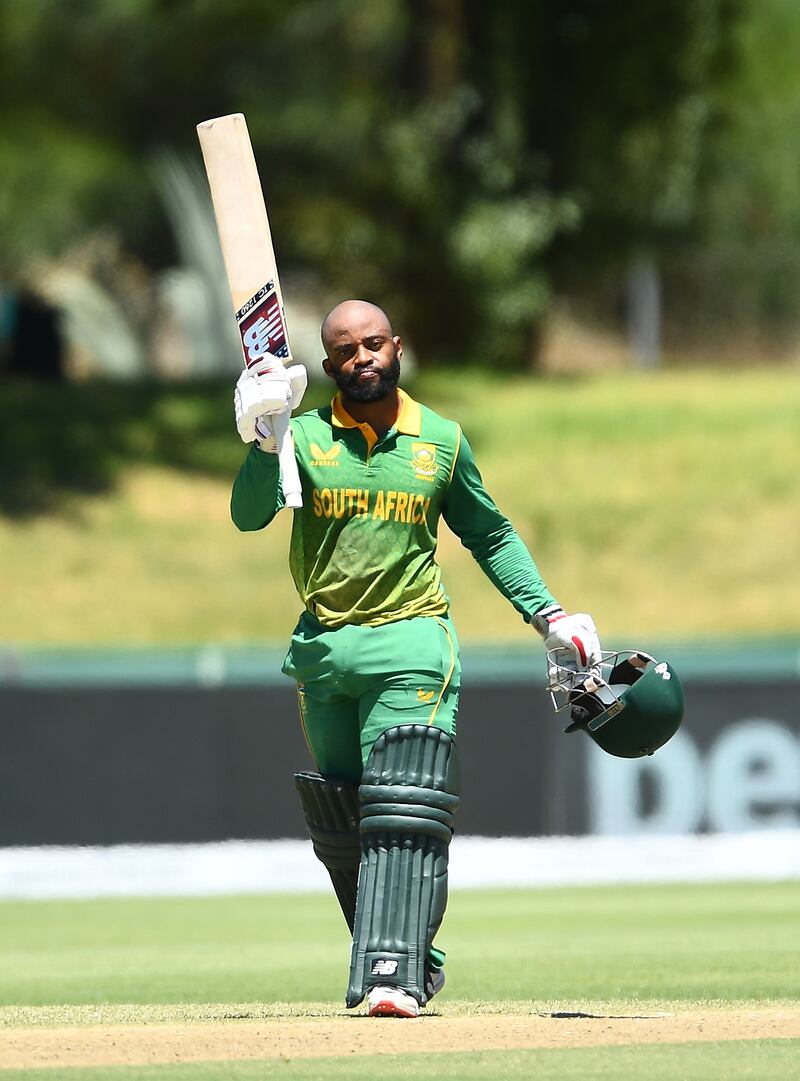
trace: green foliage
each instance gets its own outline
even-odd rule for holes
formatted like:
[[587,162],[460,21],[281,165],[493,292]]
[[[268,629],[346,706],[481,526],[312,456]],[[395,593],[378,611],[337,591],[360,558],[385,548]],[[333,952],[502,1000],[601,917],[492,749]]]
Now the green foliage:
[[[6,383],[0,402],[0,467],[4,475],[0,492],[0,513],[16,516],[59,510],[74,494],[101,494],[113,489],[126,469],[137,463],[164,466],[191,473],[225,477],[234,475],[241,461],[243,446],[231,432],[232,390],[228,383],[200,382],[166,385],[153,382],[124,383],[104,382],[51,386],[20,381]],[[330,400],[327,391],[312,386],[307,396],[309,407]]]
[[440,5],[426,0],[296,0],[232,0],[228,3],[84,0],[76,6],[45,0],[35,4],[0,3],[0,225],[6,238],[3,273],[8,278],[37,254],[58,254],[93,228],[111,226],[135,255],[155,270],[175,263],[177,242],[169,236],[147,163],[164,144],[198,160],[193,127],[201,119],[234,111],[246,112],[260,162],[282,267],[311,274],[330,300],[361,294],[385,303],[424,357],[453,360],[476,352],[495,365],[524,368],[533,357],[537,328],[555,287],[628,252],[633,243],[660,243],[693,220],[699,164],[718,98],[718,62],[730,43],[735,9],[731,1],[576,0],[567,6],[548,0],[487,5],[469,0]]
[[680,251],[667,262],[667,292],[672,298],[672,317],[697,341],[705,323],[713,332],[725,327],[731,342],[745,335],[749,345],[760,337],[781,345],[797,336],[800,305],[800,209],[797,162],[800,151],[800,70],[795,62],[800,46],[800,9],[790,0],[767,0],[759,4],[741,4],[728,45],[734,61],[721,73],[711,99],[712,123],[701,157],[694,212]]
[[66,125],[61,121],[38,111],[31,116],[3,116],[0,131],[0,224],[3,234],[3,244],[0,250],[0,276],[7,278],[17,274],[34,257],[44,252],[58,251],[82,236],[88,228],[107,214],[113,218],[120,209],[111,207],[115,191],[129,166],[127,155],[104,139]]
[[[181,459],[181,468],[192,468],[192,459],[206,470],[220,438],[230,445],[223,419],[227,411],[229,394],[194,393],[192,388],[183,386],[173,396],[155,384],[70,386],[55,388],[48,394],[34,384],[6,384],[2,400],[4,438],[0,446],[4,477],[2,503],[5,514],[40,512],[57,507],[71,493],[100,493],[113,486],[123,465],[143,456],[145,460]],[[227,464],[232,468],[235,458],[229,453]],[[47,432],[57,433],[55,439],[48,438]]]

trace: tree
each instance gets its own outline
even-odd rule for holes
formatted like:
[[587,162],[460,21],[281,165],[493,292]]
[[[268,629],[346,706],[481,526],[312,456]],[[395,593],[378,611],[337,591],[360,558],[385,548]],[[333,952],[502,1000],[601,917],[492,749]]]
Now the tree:
[[101,225],[117,230],[129,249],[153,269],[169,265],[176,253],[148,170],[152,154],[163,145],[197,156],[193,127],[200,119],[233,111],[245,111],[261,165],[281,265],[313,275],[332,302],[348,294],[370,297],[394,312],[423,358],[480,360],[509,367],[527,367],[535,355],[536,331],[553,293],[643,241],[659,244],[693,220],[700,148],[710,121],[715,81],[735,17],[734,0],[615,0],[509,0],[493,5],[464,0],[234,0],[221,5],[198,0],[84,0],[68,5],[46,0],[26,5],[0,1],[0,225],[5,233],[4,276],[38,252],[63,250],[70,242]]

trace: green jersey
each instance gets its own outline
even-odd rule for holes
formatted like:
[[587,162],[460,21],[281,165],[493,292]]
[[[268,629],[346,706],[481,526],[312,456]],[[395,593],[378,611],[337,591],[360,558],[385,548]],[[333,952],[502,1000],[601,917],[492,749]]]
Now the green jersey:
[[[442,517],[494,583],[526,620],[553,601],[526,547],[485,490],[470,447],[458,424],[442,417],[401,391],[401,412],[394,426],[379,438],[368,423],[359,423],[346,412],[338,394],[330,406],[292,418],[291,424],[305,505],[294,513],[290,550],[290,571],[303,604],[323,626],[334,628],[348,624],[373,626],[418,616],[442,616],[450,607],[435,557],[439,521]],[[277,455],[263,452],[253,445],[234,483],[231,505],[232,519],[240,530],[256,530],[266,526],[283,506]]]

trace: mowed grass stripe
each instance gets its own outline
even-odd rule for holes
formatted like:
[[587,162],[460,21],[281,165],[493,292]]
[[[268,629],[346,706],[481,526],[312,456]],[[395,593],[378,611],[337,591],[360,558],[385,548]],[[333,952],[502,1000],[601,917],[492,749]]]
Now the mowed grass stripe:
[[687,1081],[780,1081],[795,1076],[800,1040],[734,1040],[702,1043],[634,1045],[607,1047],[436,1054],[432,1053],[397,1056],[345,1056],[305,1059],[226,1061],[169,1065],[27,1069],[2,1071],[3,1081],[184,1081],[247,1081],[251,1078],[282,1078],[293,1081],[345,1078],[355,1081],[374,1081],[376,1075],[390,1072],[419,1081],[473,1081],[503,1081],[507,1079],[536,1077],[537,1081],[642,1081]]
[[[800,962],[800,882],[769,884],[653,886],[458,892],[452,896],[439,941],[448,952],[446,988],[437,1005],[459,1000],[488,1003],[508,1000],[559,1003],[617,1000],[631,1002],[797,1000]],[[271,1003],[343,1005],[350,943],[333,895],[268,896],[7,903],[0,905],[0,1005],[8,1007],[146,1004]]]

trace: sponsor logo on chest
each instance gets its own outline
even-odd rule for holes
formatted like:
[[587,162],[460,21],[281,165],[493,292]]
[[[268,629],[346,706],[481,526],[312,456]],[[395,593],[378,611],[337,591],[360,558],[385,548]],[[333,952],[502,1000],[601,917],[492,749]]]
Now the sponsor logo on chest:
[[341,464],[338,459],[341,451],[341,444],[336,443],[327,451],[323,450],[315,441],[310,444],[310,451],[312,456],[310,465],[314,467],[337,467]]

